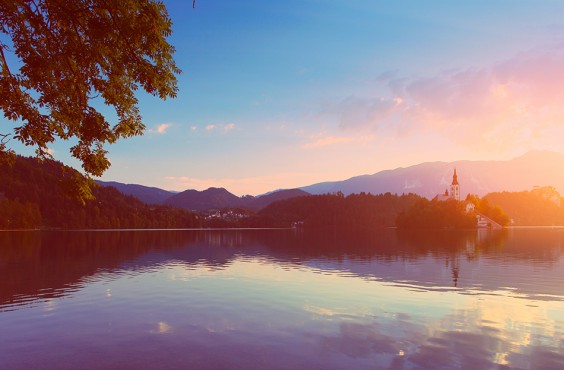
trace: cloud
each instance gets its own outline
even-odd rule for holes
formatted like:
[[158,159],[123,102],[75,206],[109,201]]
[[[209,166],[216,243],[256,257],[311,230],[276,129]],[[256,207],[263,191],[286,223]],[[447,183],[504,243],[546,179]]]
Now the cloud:
[[154,128],[149,129],[148,132],[150,133],[165,134],[167,131],[172,125],[172,123],[163,123],[159,124]]
[[205,126],[205,130],[208,131],[213,131],[217,130],[226,133],[235,129],[236,125],[233,123],[229,123],[227,124],[209,124]]
[[[370,131],[389,136],[401,134],[417,135],[427,132],[434,132],[452,141],[468,147],[493,148],[504,148],[520,145],[532,145],[536,142],[548,141],[555,132],[564,133],[564,44],[529,51],[489,66],[444,71],[435,75],[410,78],[400,76],[397,72],[381,75],[373,89],[380,92],[374,96],[350,96],[325,107],[322,112],[336,118],[338,126],[343,130]],[[336,142],[328,139],[328,143]]]
[[234,123],[230,123],[228,124],[223,126],[223,130],[226,132],[230,131],[234,129],[235,129],[236,125]]
[[363,98],[355,96],[350,96],[341,101],[336,107],[338,111],[341,128],[354,128],[359,126],[370,125],[385,120],[393,114],[397,112],[403,101],[402,99],[378,97],[374,98]]
[[303,148],[307,149],[323,147],[330,146],[343,143],[360,142],[367,142],[372,141],[375,139],[374,135],[369,135],[365,136],[348,137],[342,136],[343,137],[334,136],[326,136],[318,138],[312,137],[315,140],[303,144]]
[[166,132],[171,125],[170,123],[162,123],[157,126],[157,131],[159,134],[163,134],[166,133]]

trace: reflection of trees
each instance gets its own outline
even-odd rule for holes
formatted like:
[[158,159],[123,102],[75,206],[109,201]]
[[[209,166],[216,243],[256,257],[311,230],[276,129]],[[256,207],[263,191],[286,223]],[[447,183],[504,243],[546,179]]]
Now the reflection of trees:
[[503,230],[491,230],[487,233],[475,230],[396,230],[392,229],[360,232],[336,231],[332,229],[328,231],[320,230],[305,230],[294,235],[284,234],[277,238],[265,238],[262,242],[269,247],[271,253],[279,259],[291,261],[300,260],[312,260],[321,258],[341,262],[346,259],[350,260],[391,262],[404,261],[413,261],[431,256],[437,259],[445,259],[445,268],[450,269],[452,276],[452,283],[456,288],[460,274],[460,258],[464,257],[470,260],[478,258],[479,254],[501,249],[507,238],[507,233]]
[[468,230],[464,231],[444,230],[397,230],[397,236],[400,243],[407,246],[416,253],[431,253],[440,255],[446,253],[464,254],[470,259],[474,259],[480,254],[500,250],[506,242],[508,234],[506,229],[500,230]]
[[442,257],[445,261],[445,267],[451,269],[452,281],[454,287],[458,287],[458,282],[460,275],[460,259],[464,256],[468,260],[476,260],[480,254],[500,250],[508,238],[506,230],[478,230],[457,231],[449,230],[434,230],[432,233],[427,230],[398,230],[398,239],[403,243],[410,246],[411,249],[419,249],[424,253]]
[[[355,232],[312,230],[198,230],[126,231],[0,232],[0,305],[12,302],[16,296],[24,297],[49,298],[55,297],[71,287],[82,284],[83,279],[102,271],[135,270],[175,261],[185,264],[223,268],[239,256],[267,256],[272,260],[293,264],[307,264],[313,261],[324,261],[332,268],[349,270],[353,273],[368,278],[380,277],[394,281],[403,279],[402,271],[389,268],[386,275],[382,275],[380,262],[392,267],[398,262],[423,260],[429,257],[444,262],[452,277],[452,284],[456,286],[464,272],[461,268],[462,262],[479,259],[483,254],[504,259],[513,258],[532,263],[552,263],[559,260],[564,233],[557,230],[502,230],[485,232],[479,231],[426,231],[383,229],[375,231]],[[508,238],[513,232],[519,235]]]
[[506,241],[508,233],[504,230],[491,230],[485,234],[480,231],[474,230],[459,231],[455,230],[410,230],[386,229],[373,231],[358,232],[315,230],[306,230],[292,234],[288,233],[281,233],[275,239],[266,234],[262,234],[261,242],[268,246],[272,251],[284,253],[289,257],[312,258],[327,258],[336,260],[351,259],[394,261],[400,259],[417,259],[424,256],[433,255],[440,257],[447,255],[466,255],[468,259],[476,258],[479,254],[501,249]]
[[[153,264],[155,259],[144,261],[141,257],[151,252],[161,252],[163,259],[178,259],[190,263],[201,263],[213,266],[223,265],[232,259],[234,252],[227,249],[249,244],[249,236],[240,231],[226,232],[192,231],[124,231],[114,232],[98,231],[34,232],[0,232],[0,305],[12,302],[16,296],[23,300],[26,296],[45,299],[59,296],[83,279],[100,271],[111,271],[122,268],[137,268],[144,264]],[[140,259],[134,266],[124,266],[125,262]],[[174,251],[185,251],[188,246],[188,253],[178,252],[179,256],[174,256]]]

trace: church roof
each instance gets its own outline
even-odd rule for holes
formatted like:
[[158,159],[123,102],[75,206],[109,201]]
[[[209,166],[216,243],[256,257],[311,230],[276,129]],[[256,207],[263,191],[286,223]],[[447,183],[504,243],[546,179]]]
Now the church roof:
[[454,171],[452,183],[452,185],[459,185],[457,177],[456,169],[455,167]]

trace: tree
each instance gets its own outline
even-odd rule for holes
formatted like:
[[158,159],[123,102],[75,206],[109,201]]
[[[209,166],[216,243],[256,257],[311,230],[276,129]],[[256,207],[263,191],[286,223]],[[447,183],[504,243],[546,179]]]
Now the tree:
[[466,212],[464,203],[451,199],[444,201],[434,200],[430,201],[424,198],[420,198],[408,209],[397,216],[396,223],[399,228],[412,229],[468,229],[476,227],[476,219],[474,215]]
[[[136,91],[140,86],[147,92],[162,99],[176,96],[177,90],[176,74],[180,73],[173,59],[174,48],[165,40],[171,33],[171,21],[163,3],[153,0],[3,0],[0,4],[0,32],[9,38],[10,42],[0,34],[0,107],[6,118],[22,123],[15,130],[14,138],[29,146],[35,146],[39,157],[50,157],[47,145],[59,138],[65,140],[74,138],[79,140],[71,149],[72,155],[80,160],[85,173],[100,176],[110,165],[104,145],[120,139],[142,134],[144,128],[137,104]],[[95,107],[103,104],[114,107],[118,122],[112,125]],[[6,146],[7,133],[0,135],[0,157],[14,156]],[[16,71],[13,64],[20,66]]]

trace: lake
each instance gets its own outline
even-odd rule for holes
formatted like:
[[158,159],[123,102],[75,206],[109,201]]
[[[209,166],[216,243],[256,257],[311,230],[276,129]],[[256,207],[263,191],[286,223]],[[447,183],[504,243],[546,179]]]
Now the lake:
[[368,233],[318,232],[298,230],[168,230],[0,232],[0,369],[430,369],[564,369],[564,228],[452,232],[441,231],[403,232],[392,229]]

